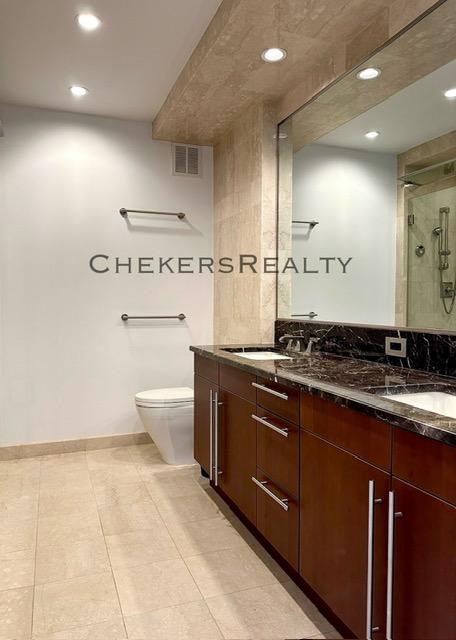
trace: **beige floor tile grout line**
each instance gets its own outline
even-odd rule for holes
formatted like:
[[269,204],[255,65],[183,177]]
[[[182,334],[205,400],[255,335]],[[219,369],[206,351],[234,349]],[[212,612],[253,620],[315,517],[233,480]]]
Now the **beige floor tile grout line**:
[[[96,494],[92,479],[92,475],[88,465],[87,452],[86,450],[85,454],[88,471],[91,485],[94,496],[94,500],[96,505],[97,515],[101,530],[111,572],[113,582],[116,592],[117,599],[119,604],[119,608],[121,613],[123,627],[125,632],[125,637],[128,638],[128,635],[126,626],[125,619],[119,594],[114,572],[112,565],[110,556],[102,523],[100,516],[99,509],[96,499]],[[131,460],[130,452],[128,451],[129,456]]]
[[[213,615],[210,609],[206,603],[206,599],[200,589],[194,577],[189,568],[187,563],[178,546],[173,535],[166,522],[162,516],[160,512],[156,501],[150,496],[152,500],[167,531],[176,548],[178,553],[185,565],[197,589],[201,596],[202,600],[207,608],[211,617],[220,633],[222,639],[226,639],[217,621]],[[201,489],[202,493],[204,493],[199,484],[192,477],[192,482]],[[146,484],[146,491],[150,494]]]
[[33,585],[32,586],[32,603],[31,620],[30,637],[34,636],[33,635],[33,631],[35,608],[36,582],[37,559],[38,543],[39,521],[40,508],[41,486],[41,482],[42,460],[39,460],[38,486],[37,497],[36,522],[35,538],[34,559]]

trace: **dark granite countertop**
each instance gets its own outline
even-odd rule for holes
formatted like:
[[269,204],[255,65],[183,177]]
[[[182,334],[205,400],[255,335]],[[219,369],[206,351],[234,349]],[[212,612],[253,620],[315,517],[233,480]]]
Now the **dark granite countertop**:
[[[239,368],[272,381],[281,382],[301,388],[305,391],[329,399],[342,406],[348,407],[376,417],[393,425],[451,445],[456,445],[456,419],[424,410],[393,400],[394,393],[425,391],[442,391],[456,395],[456,378],[433,374],[421,371],[318,352],[309,356],[302,354],[291,354],[271,345],[213,345],[211,346],[191,346],[190,350],[198,354]],[[287,355],[293,355],[292,360],[261,361],[245,359],[225,349],[252,350],[256,349],[273,349]],[[385,398],[383,394],[390,396]]]

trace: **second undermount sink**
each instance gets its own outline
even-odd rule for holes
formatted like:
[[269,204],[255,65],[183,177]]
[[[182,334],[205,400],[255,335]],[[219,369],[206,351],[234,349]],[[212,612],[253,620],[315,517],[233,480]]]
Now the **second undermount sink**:
[[451,394],[439,391],[425,391],[427,392],[391,394],[382,394],[382,397],[403,403],[437,414],[456,419],[456,395]]

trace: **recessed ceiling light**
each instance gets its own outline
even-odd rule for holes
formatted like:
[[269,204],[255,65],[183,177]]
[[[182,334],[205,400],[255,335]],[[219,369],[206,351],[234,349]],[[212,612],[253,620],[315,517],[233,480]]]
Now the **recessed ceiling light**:
[[444,92],[445,97],[449,99],[455,99],[456,97],[456,87],[454,88],[448,89],[448,90]]
[[357,73],[357,78],[363,80],[369,80],[374,79],[380,76],[381,72],[381,70],[377,68],[370,67],[368,68],[363,69]]
[[374,139],[376,138],[381,134],[377,131],[370,131],[365,134],[365,137],[369,139]]
[[81,28],[87,31],[91,31],[97,29],[101,25],[101,21],[96,15],[88,13],[82,13],[77,16],[77,22]]
[[267,62],[277,62],[282,60],[286,57],[287,53],[284,49],[278,48],[270,48],[263,51],[261,55],[262,59]]
[[73,96],[77,97],[81,97],[86,95],[89,91],[84,87],[76,85],[74,85],[70,87],[70,90]]

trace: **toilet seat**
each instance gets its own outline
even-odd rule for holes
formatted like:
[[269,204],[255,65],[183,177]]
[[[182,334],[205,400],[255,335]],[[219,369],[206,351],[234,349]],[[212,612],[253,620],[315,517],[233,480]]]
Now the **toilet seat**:
[[153,407],[157,408],[162,407],[167,407],[185,404],[194,402],[194,393],[193,389],[186,387],[179,387],[177,388],[170,388],[147,390],[136,394],[135,399],[137,405],[145,407]]

